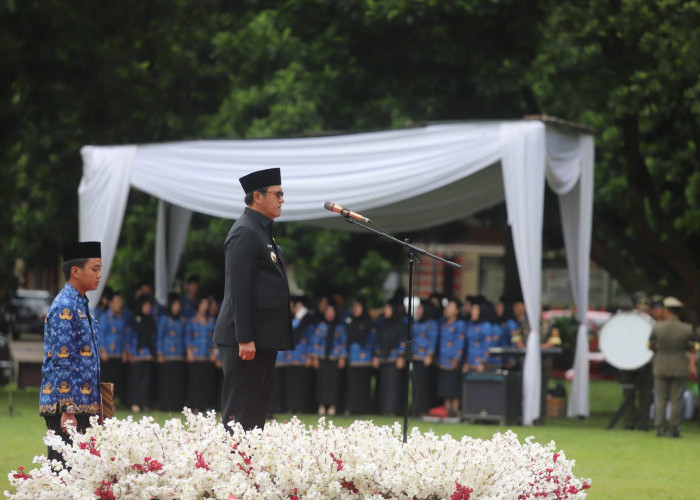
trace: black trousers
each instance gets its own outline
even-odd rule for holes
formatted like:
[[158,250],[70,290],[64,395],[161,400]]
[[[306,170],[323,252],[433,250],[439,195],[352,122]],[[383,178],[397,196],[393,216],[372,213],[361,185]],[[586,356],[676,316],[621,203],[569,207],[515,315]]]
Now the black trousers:
[[650,362],[636,370],[620,370],[620,381],[623,388],[623,398],[626,398],[627,404],[624,411],[624,419],[625,427],[629,429],[634,429],[649,430],[650,410],[653,399],[654,381],[652,363]]
[[[44,417],[46,422],[47,430],[53,430],[56,434],[61,436],[62,440],[66,443],[70,443],[70,438],[61,428],[61,414],[59,413],[55,415],[45,415]],[[89,425],[89,419],[91,415],[87,414],[76,414],[75,417],[77,426],[77,430],[83,434]],[[48,446],[47,458],[50,460],[57,460],[65,464],[63,456],[56,450]]]
[[218,345],[224,376],[222,391],[222,423],[230,430],[226,424],[232,420],[240,423],[245,430],[251,430],[256,427],[263,429],[265,424],[269,398],[272,387],[277,350],[273,349],[258,349],[253,360],[242,361],[238,355],[238,345],[230,346]]

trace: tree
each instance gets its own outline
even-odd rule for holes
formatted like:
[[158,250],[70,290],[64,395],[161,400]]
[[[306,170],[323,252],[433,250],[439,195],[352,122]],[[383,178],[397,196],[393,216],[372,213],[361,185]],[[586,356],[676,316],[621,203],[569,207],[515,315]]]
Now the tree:
[[700,235],[700,195],[700,121],[700,62],[695,53],[700,43],[700,3],[696,1],[671,0],[662,2],[636,0],[596,1],[589,2],[568,2],[554,6],[542,30],[541,50],[529,76],[536,95],[547,111],[592,125],[597,129],[596,188],[592,257],[610,272],[628,290],[646,290],[677,295],[696,307],[700,306],[700,256],[697,252]]
[[77,238],[77,189],[81,176],[80,147],[86,144],[116,144],[170,140],[197,135],[197,116],[214,111],[218,105],[216,85],[225,86],[225,81],[216,82],[202,63],[206,58],[210,30],[216,31],[216,18],[208,9],[220,3],[211,1],[143,2],[126,1],[111,7],[88,1],[63,2],[58,0],[4,2],[0,12],[0,57],[3,63],[0,91],[0,116],[4,124],[0,145],[0,203],[2,227],[10,237],[3,239],[0,255],[6,264],[0,272],[2,288],[13,289],[16,283],[11,272],[14,259],[23,258],[30,268],[54,267],[57,263],[60,244]]
[[[297,135],[323,131],[394,127],[422,120],[520,115],[527,95],[520,69],[534,51],[531,44],[516,43],[513,34],[532,40],[539,9],[523,9],[518,2],[462,2],[408,1],[395,8],[394,3],[335,0],[225,3],[217,0],[134,2],[103,6],[90,1],[30,0],[7,4],[0,14],[4,68],[0,113],[9,125],[0,160],[12,190],[2,199],[3,213],[11,214],[13,239],[1,249],[7,263],[21,256],[33,267],[55,265],[59,243],[77,237],[76,187],[81,176],[79,150],[83,144],[124,144],[200,138],[234,138]],[[150,257],[127,243],[137,236],[125,235],[113,269],[134,270],[144,266],[133,260]],[[150,215],[152,207],[143,197],[132,196]],[[147,228],[127,221],[124,231]],[[494,56],[501,50],[509,54],[503,62]]]
[[[0,54],[5,70],[0,77],[0,118],[9,125],[0,140],[0,207],[4,215],[0,227],[9,233],[0,250],[4,263],[23,256],[33,267],[55,265],[59,243],[77,237],[76,187],[81,176],[79,149],[84,144],[124,144],[200,138],[259,138],[396,127],[434,120],[511,118],[544,111],[597,128],[597,183],[593,257],[631,291],[643,288],[677,294],[689,302],[698,303],[699,258],[694,251],[700,232],[698,126],[699,61],[694,52],[700,41],[697,1],[668,0],[652,3],[641,0],[583,1],[439,0],[305,0],[224,2],[220,0],[132,1],[107,6],[90,1],[27,0],[5,3],[0,13]],[[226,224],[211,221],[211,241],[196,227],[187,248],[200,270],[213,252],[214,238]],[[118,252],[115,269],[137,269],[134,259],[149,257],[128,245]],[[344,235],[315,234],[329,250],[343,248]],[[0,273],[4,287],[13,287],[7,265]],[[312,257],[299,251],[294,258],[309,260],[307,268],[313,271]],[[330,250],[317,263],[337,263]],[[341,261],[362,265],[343,252]],[[147,199],[133,196],[151,211]],[[124,232],[138,226],[126,222]]]

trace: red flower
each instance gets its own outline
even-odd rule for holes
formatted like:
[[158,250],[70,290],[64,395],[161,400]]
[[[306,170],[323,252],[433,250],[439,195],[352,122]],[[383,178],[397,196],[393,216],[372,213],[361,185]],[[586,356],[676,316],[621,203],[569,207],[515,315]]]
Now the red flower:
[[151,457],[144,457],[144,464],[135,464],[131,465],[131,469],[142,473],[162,471],[162,464],[154,459],[152,461]]
[[451,500],[470,500],[470,495],[474,490],[471,488],[464,486],[457,482],[456,484],[456,488],[455,492],[450,496]]
[[32,477],[24,472],[24,467],[18,467],[18,472],[12,475],[16,479],[21,479],[25,480],[30,479]]
[[203,453],[198,453],[200,452],[195,451],[196,459],[197,459],[196,464],[196,468],[202,468],[208,471],[210,470],[208,466],[205,462],[203,458]]
[[112,484],[110,481],[106,481],[102,480],[102,484],[94,493],[99,499],[104,500],[115,500],[115,496],[111,489]]
[[348,490],[355,494],[357,494],[359,491],[356,487],[353,482],[349,482],[344,479],[341,481],[341,485],[343,488]]
[[554,453],[553,457],[553,461],[556,462],[558,458],[561,455],[557,453]]
[[151,460],[151,461],[148,468],[149,472],[153,472],[162,470],[162,464],[156,460]]
[[343,470],[343,461],[338,458],[331,452],[330,455],[336,465],[336,471],[340,472],[339,471]]
[[99,457],[101,456],[100,452],[96,448],[95,446],[96,442],[96,438],[92,437],[91,437],[89,443],[81,442],[79,445],[80,449],[85,450],[89,450],[90,454]]

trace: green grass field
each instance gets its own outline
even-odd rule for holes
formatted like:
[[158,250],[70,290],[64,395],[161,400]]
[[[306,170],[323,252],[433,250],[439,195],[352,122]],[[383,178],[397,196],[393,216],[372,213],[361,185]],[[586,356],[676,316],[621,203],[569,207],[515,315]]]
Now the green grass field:
[[[583,420],[548,419],[547,425],[536,427],[511,427],[521,440],[532,435],[540,443],[555,442],[557,449],[563,450],[568,458],[576,460],[574,471],[578,476],[593,479],[588,499],[687,499],[700,498],[699,489],[694,480],[697,474],[697,459],[700,446],[700,428],[697,422],[684,422],[681,439],[657,438],[655,432],[624,431],[620,422],[614,430],[605,429],[621,400],[619,385],[613,381],[592,381],[591,386],[591,417]],[[0,485],[0,492],[9,488],[7,473],[21,465],[31,470],[33,456],[47,453],[42,441],[45,428],[43,420],[37,414],[38,389],[28,389],[11,391],[7,387],[0,390]],[[495,432],[507,430],[505,426],[491,425],[427,423],[411,420],[408,426],[448,434],[458,438],[464,435],[489,439]],[[392,424],[396,419],[385,417],[371,417],[376,425]],[[348,425],[353,418],[334,417],[335,425]],[[316,423],[316,415],[301,415],[302,420],[308,423]],[[150,413],[161,422],[169,415],[161,412]],[[286,420],[290,415],[279,415],[277,419]],[[118,417],[125,417],[128,412],[118,412]],[[14,411],[10,415],[10,402]]]

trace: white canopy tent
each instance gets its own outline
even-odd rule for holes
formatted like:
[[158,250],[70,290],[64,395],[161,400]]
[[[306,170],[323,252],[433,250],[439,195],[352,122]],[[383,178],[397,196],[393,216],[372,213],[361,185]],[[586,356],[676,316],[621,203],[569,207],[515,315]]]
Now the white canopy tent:
[[594,142],[591,134],[566,131],[535,120],[518,121],[453,123],[398,130],[309,138],[250,140],[189,141],[174,143],[120,146],[83,146],[84,173],[79,188],[80,239],[102,241],[103,276],[109,275],[131,186],[160,198],[157,226],[156,261],[156,298],[163,303],[175,277],[192,211],[235,220],[245,207],[238,178],[254,170],[280,165],[285,199],[281,221],[302,221],[344,230],[353,228],[337,215],[323,210],[323,203],[329,199],[375,220],[389,231],[414,230],[433,226],[469,215],[505,199],[526,310],[533,333],[529,336],[524,366],[523,395],[523,423],[530,426],[540,415],[540,338],[542,221],[545,179],[559,196],[567,256],[577,311],[581,311],[574,368],[575,376],[568,408],[568,416],[588,416],[588,350],[585,312],[588,308],[589,259],[592,212]]

